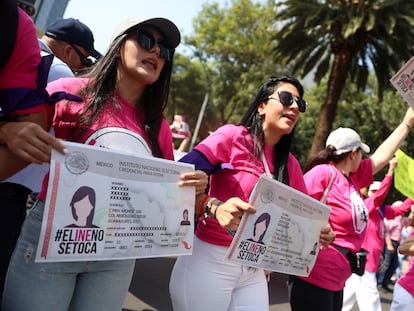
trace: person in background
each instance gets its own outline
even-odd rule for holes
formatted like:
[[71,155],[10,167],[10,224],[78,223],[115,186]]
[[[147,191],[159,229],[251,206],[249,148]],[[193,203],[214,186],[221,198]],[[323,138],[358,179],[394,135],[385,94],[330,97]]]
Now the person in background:
[[[321,199],[332,177],[333,181],[325,203],[331,208],[329,222],[336,236],[335,241],[319,253],[313,269],[308,277],[297,276],[292,278],[292,286],[290,302],[293,311],[308,311],[310,306],[319,311],[341,311],[343,304],[343,290],[346,281],[352,274],[351,266],[345,254],[357,258],[356,252],[360,252],[365,236],[369,212],[360,193],[360,188],[369,186],[373,181],[373,176],[390,161],[409,133],[411,128],[414,124],[414,111],[409,107],[402,122],[375,151],[370,157],[362,159],[363,152],[368,153],[371,149],[366,144],[362,143],[359,134],[351,128],[338,128],[330,133],[327,139],[325,149],[314,155],[305,169],[305,182],[310,196],[317,200]],[[359,268],[356,263],[354,269]]]
[[[49,55],[54,55],[47,77],[47,83],[61,78],[74,76],[73,72],[79,71],[80,69],[92,64],[86,57],[90,55],[96,58],[100,58],[101,54],[95,50],[93,34],[89,28],[79,21],[71,18],[69,19],[60,19],[49,26],[46,30],[46,35],[37,41],[41,50],[39,53],[42,57]],[[3,285],[8,265],[8,260],[11,256],[20,233],[20,229],[26,215],[27,201],[30,207],[37,194],[40,190],[43,177],[48,170],[49,164],[30,164],[9,178],[0,183],[0,197],[2,200],[2,205],[6,212],[7,225],[6,226],[8,233],[3,235],[6,246],[2,248],[1,283]],[[87,65],[86,60],[90,62]]]
[[382,289],[387,292],[392,292],[392,289],[388,286],[392,283],[391,279],[395,273],[397,268],[399,264],[398,255],[398,248],[402,237],[403,221],[402,215],[398,214],[395,218],[387,219],[385,220],[386,230],[384,252],[385,256],[385,270],[380,276],[378,281],[381,285]]
[[[414,231],[412,231],[408,237],[404,240],[403,240],[399,246],[399,253],[411,257],[407,271],[398,279],[394,288],[393,295],[393,299],[391,304],[390,311],[410,311],[414,310]],[[411,217],[414,218],[413,210],[410,214]]]
[[97,60],[103,56],[94,48],[94,37],[92,32],[89,27],[77,19],[70,18],[59,19],[47,26],[45,34],[39,40],[39,44],[43,53],[55,55],[49,74],[48,83],[62,77],[69,77],[74,75],[74,73],[79,73],[93,65],[95,63],[89,58],[92,57]]
[[[408,215],[403,217],[403,219],[402,240],[404,240],[410,235],[413,230],[414,226],[414,205],[412,205],[411,210],[411,211]],[[397,279],[401,277],[404,272],[404,261],[407,260],[407,256],[402,254],[398,253],[399,265],[396,270],[396,277]]]
[[170,126],[172,133],[174,141],[176,141],[180,142],[177,147],[177,151],[182,152],[186,152],[188,148],[191,135],[190,129],[188,124],[185,120],[185,117],[181,115],[176,115],[175,114],[173,123]]
[[369,220],[367,226],[365,238],[362,247],[368,251],[367,260],[364,274],[360,276],[354,273],[348,278],[345,285],[342,311],[351,311],[356,301],[360,310],[369,311],[381,311],[381,305],[380,296],[378,291],[376,274],[378,270],[381,255],[383,250],[385,235],[384,218],[393,218],[397,215],[403,214],[410,210],[413,201],[410,199],[406,199],[403,204],[399,204],[387,205],[383,204],[386,197],[392,184],[394,171],[398,161],[395,157],[390,160],[388,170],[382,182],[374,181],[369,187],[368,198],[364,200],[366,206],[369,212]]
[[[249,203],[249,197],[260,176],[265,173],[297,190],[307,193],[299,161],[289,152],[293,137],[293,131],[301,115],[306,109],[306,103],[303,99],[304,91],[302,85],[295,77],[270,77],[259,89],[238,126],[230,124],[222,126],[200,143],[179,161],[195,164],[196,169],[204,170],[210,177],[209,192],[195,210],[199,220],[196,229],[192,256],[180,256],[175,263],[170,280],[170,292],[173,308],[178,311],[241,310],[261,311],[269,309],[268,285],[264,269],[255,269],[224,260],[225,254],[233,238],[232,231],[236,230],[244,213],[255,213],[255,208]],[[328,243],[334,238],[328,226],[321,230],[321,243]]]
[[[80,103],[73,101],[60,101],[50,110],[51,122],[57,138],[80,143],[96,144],[105,148],[128,151],[173,160],[170,126],[162,114],[168,99],[174,52],[180,41],[180,33],[175,24],[164,18],[140,19],[128,19],[118,27],[107,52],[86,76],[60,79],[49,84],[47,88],[48,92],[63,91],[80,96],[84,101]],[[135,264],[135,259],[75,262],[35,263],[35,257],[42,221],[48,182],[48,175],[46,175],[38,199],[25,220],[21,234],[9,265],[3,297],[2,310],[65,310],[112,311],[121,309],[130,283]],[[197,171],[182,174],[178,185],[195,187],[198,195],[203,193],[207,184],[206,174]],[[21,144],[16,144],[17,148],[23,148]],[[103,141],[98,138],[104,136]],[[132,136],[135,143],[131,143]]]
[[[33,126],[29,131],[22,131],[31,134],[31,139],[37,143],[38,139],[43,139],[47,150],[52,146],[62,152],[64,147],[57,141],[44,134],[44,130],[47,126],[45,103],[49,100],[44,88],[46,81],[47,70],[41,60],[35,25],[26,12],[18,6],[16,0],[1,0],[0,5],[0,26],[1,30],[0,37],[1,46],[0,53],[0,180],[10,176],[27,165],[32,158],[26,154],[26,149],[16,154],[24,158],[17,157],[11,148],[15,141],[10,140],[9,136],[12,132],[11,127],[16,124],[20,125],[25,124]],[[9,260],[20,232],[20,228],[26,214],[26,209],[15,208],[14,199],[17,196],[24,198],[21,202],[16,203],[24,207],[30,190],[20,185],[8,183],[0,183],[1,212],[0,233],[1,237],[0,248],[0,302]],[[30,146],[26,143],[25,148]]]

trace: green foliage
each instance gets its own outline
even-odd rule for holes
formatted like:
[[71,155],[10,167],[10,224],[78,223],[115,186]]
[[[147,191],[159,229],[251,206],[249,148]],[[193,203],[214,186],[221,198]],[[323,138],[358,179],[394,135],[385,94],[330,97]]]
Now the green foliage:
[[[375,92],[377,88],[374,76],[370,75],[368,79],[368,85],[365,92],[358,90],[355,84],[350,81],[346,84],[335,121],[332,128],[343,127],[350,127],[356,130],[360,134],[362,141],[369,145],[371,149],[371,154],[380,145],[401,121],[404,114],[408,107],[402,96],[394,90],[389,90],[385,91],[382,102],[380,102]],[[304,166],[317,125],[317,115],[326,93],[327,81],[323,80],[319,86],[316,86],[306,93],[305,99],[309,102],[307,111],[300,116],[300,120],[295,131],[295,139],[292,151],[299,161]],[[411,157],[414,158],[414,146],[412,142],[414,138],[414,133],[411,133],[403,144],[401,149]],[[404,199],[401,194],[396,189],[392,188],[386,202],[391,203],[398,199]],[[375,175],[375,180],[382,180],[388,168],[386,167]]]
[[238,1],[231,1],[228,7],[220,8],[218,3],[205,3],[200,14],[193,20],[194,36],[184,38],[187,44],[192,45],[196,51],[196,55],[205,61],[209,69],[209,77],[212,84],[211,95],[208,107],[209,116],[215,115],[219,125],[230,122],[238,123],[247,106],[258,88],[267,77],[281,74],[282,70],[270,57],[277,41],[271,40],[276,30],[272,27],[274,16],[273,8],[274,2],[270,1],[265,4],[257,3],[250,0],[240,0]]

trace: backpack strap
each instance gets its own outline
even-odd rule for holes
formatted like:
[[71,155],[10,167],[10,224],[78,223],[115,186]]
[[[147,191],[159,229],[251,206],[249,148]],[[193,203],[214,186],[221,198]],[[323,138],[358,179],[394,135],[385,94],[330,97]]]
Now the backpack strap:
[[0,37],[1,46],[0,51],[0,69],[6,64],[14,48],[16,37],[18,21],[18,12],[17,5],[15,0],[1,0],[0,3],[0,30],[1,28]]
[[331,165],[329,165],[330,170],[331,174],[330,175],[330,179],[328,184],[320,201],[321,202],[325,204],[330,190],[332,186],[334,178],[334,172]]

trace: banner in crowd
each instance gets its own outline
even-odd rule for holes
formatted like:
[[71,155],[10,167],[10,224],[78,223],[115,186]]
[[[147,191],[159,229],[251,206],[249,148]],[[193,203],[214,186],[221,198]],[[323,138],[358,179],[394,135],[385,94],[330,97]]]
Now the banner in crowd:
[[144,156],[137,156],[103,148],[98,148],[86,145],[65,142],[66,154],[52,152],[49,181],[39,245],[36,256],[36,261],[69,261],[100,260],[187,255],[192,254],[195,187],[178,187],[179,177],[181,173],[194,171],[193,165]]
[[255,214],[245,214],[242,220],[226,255],[227,259],[247,266],[256,267],[278,272],[303,276],[308,276],[314,265],[320,247],[319,243],[320,231],[328,222],[330,208],[315,199],[269,177],[263,175],[259,180],[251,195],[250,202],[257,210]]
[[400,192],[405,196],[414,199],[414,187],[413,189],[414,181],[414,160],[411,158],[401,150],[396,151],[396,156],[398,160],[398,164],[395,169],[394,184],[396,189]]
[[408,104],[414,109],[414,56],[408,62],[403,65],[400,69],[390,80],[391,83],[403,97]]

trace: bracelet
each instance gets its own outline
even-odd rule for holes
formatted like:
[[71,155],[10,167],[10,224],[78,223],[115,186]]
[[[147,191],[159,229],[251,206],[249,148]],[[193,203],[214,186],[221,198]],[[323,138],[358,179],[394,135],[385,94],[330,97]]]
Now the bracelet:
[[214,204],[214,202],[218,201],[215,197],[211,197],[208,201],[206,205],[205,211],[204,216],[205,214],[205,218],[210,217],[211,212],[213,204]]
[[412,128],[413,127],[408,124],[409,123],[403,122],[404,125],[407,126],[407,127],[410,131]]
[[213,218],[216,219],[217,219],[216,215],[217,211],[219,208],[223,203],[223,202],[217,200],[217,204],[213,214]]

